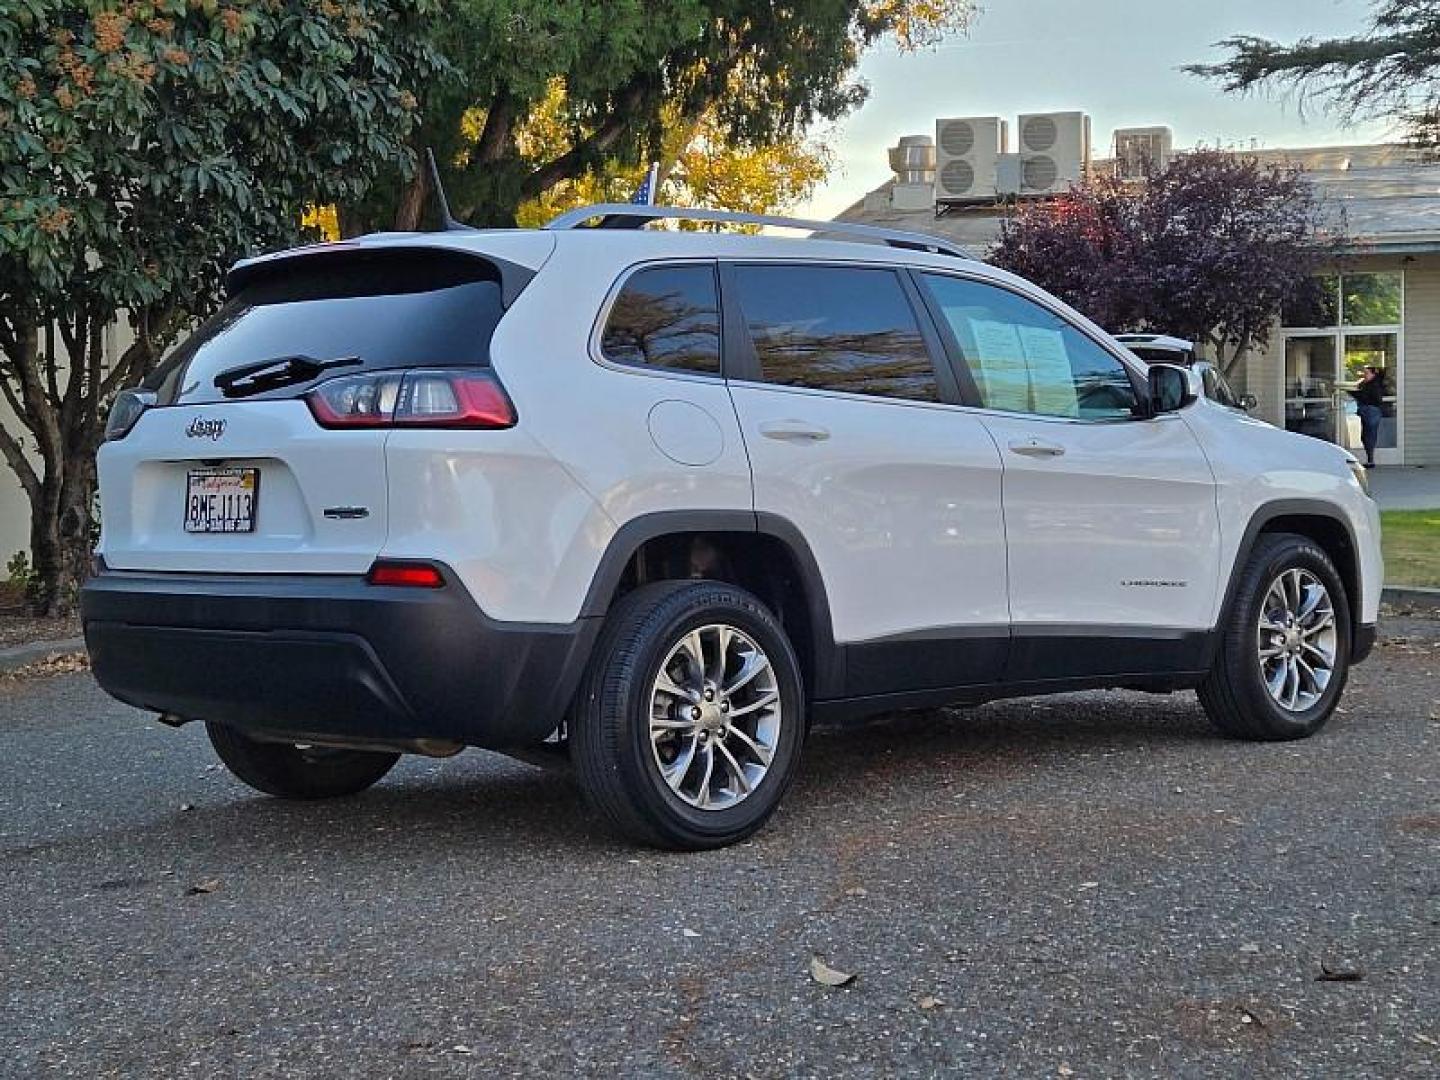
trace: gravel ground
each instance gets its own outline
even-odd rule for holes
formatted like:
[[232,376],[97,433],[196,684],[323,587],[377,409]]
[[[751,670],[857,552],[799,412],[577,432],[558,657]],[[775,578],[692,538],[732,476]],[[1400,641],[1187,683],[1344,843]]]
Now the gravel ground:
[[66,618],[36,618],[12,612],[0,611],[0,648],[40,641],[56,641],[77,637],[82,632],[78,616]]
[[[745,846],[703,855],[644,852],[616,843],[593,824],[568,778],[475,752],[444,762],[407,759],[384,784],[356,800],[295,806],[255,796],[218,768],[198,727],[172,732],[105,698],[82,673],[12,683],[0,689],[0,1075],[357,1076],[619,1073],[627,1075],[1437,1076],[1440,1061],[1440,623],[1393,621],[1376,656],[1357,672],[1342,713],[1322,735],[1299,745],[1241,745],[1212,736],[1192,696],[1086,695],[1005,703],[965,712],[912,714],[812,736],[801,778],[774,824]],[[844,989],[819,986],[807,973],[813,955],[859,977]]]

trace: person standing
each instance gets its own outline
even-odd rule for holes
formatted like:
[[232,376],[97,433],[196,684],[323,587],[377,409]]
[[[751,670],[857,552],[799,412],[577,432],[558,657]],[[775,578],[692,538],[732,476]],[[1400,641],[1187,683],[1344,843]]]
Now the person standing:
[[1375,468],[1375,454],[1383,412],[1383,403],[1387,392],[1384,369],[1373,365],[1366,365],[1357,386],[1349,392],[1356,402],[1361,425],[1361,441],[1366,454],[1366,468]]

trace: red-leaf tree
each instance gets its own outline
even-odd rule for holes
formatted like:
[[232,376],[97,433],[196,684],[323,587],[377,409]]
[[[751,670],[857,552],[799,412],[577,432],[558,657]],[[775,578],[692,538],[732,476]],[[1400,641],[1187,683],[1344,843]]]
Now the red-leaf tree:
[[1315,187],[1297,170],[1262,165],[1252,158],[1215,151],[1180,155],[1165,170],[1153,170],[1143,184],[1129,185],[1110,178],[1097,179],[1051,201],[1024,204],[1005,222],[990,261],[1036,282],[1112,331],[1148,331],[1174,334],[1206,345],[1223,371],[1229,374],[1248,350],[1264,346],[1283,305],[1308,300],[1321,264],[1332,258],[1341,238],[1335,225],[1326,223]]

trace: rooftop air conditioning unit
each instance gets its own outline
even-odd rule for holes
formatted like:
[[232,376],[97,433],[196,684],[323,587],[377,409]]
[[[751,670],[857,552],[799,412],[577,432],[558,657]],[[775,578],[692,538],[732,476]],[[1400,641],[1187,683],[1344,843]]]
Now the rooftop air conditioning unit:
[[1090,119],[1082,112],[1039,113],[1018,116],[1019,149],[1021,157],[1021,194],[1032,196],[1063,193],[1084,179],[1090,164]]
[[1008,149],[1008,123],[997,117],[940,119],[936,121],[936,174],[935,201],[939,203],[992,200],[996,193],[996,158]]
[[1118,129],[1114,133],[1114,152],[1116,175],[1123,180],[1141,180],[1145,178],[1147,165],[1157,171],[1164,171],[1173,156],[1173,134],[1170,128],[1162,126]]
[[1021,155],[1017,153],[1006,153],[997,156],[996,179],[996,192],[1002,198],[1014,198],[1020,194],[1022,187],[1022,164]]

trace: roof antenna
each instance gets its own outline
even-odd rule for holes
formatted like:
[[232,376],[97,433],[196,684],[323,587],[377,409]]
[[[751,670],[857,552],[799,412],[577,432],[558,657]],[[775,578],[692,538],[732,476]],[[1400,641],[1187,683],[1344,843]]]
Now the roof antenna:
[[436,160],[432,148],[426,147],[426,156],[430,183],[437,205],[442,226],[445,231],[470,230],[470,226],[463,224],[452,217],[448,200],[441,181]]

